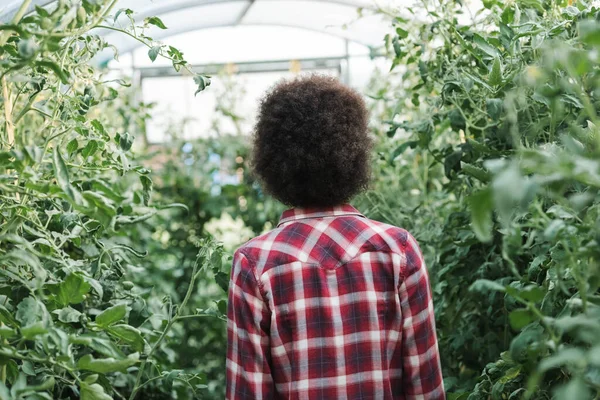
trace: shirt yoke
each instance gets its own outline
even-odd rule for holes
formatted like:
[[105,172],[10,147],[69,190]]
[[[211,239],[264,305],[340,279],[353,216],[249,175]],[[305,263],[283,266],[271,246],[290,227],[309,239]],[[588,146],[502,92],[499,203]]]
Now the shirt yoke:
[[333,269],[353,259],[361,254],[371,252],[384,252],[405,255],[407,246],[416,245],[410,234],[404,229],[360,216],[343,216],[305,219],[291,222],[263,234],[245,243],[237,251],[245,256],[257,277],[275,267],[296,262],[319,265],[326,269]]

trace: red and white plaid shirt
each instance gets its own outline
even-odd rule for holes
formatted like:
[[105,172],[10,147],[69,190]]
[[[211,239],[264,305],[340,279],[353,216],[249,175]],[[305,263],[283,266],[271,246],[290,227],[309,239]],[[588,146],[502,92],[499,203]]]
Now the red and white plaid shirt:
[[436,334],[429,279],[418,244],[406,230],[365,218],[350,204],[328,209],[292,209],[284,212],[277,228],[246,243],[235,252],[229,292],[228,319],[227,381],[226,398],[231,400],[254,399],[321,399],[325,400],[404,399],[445,400]]

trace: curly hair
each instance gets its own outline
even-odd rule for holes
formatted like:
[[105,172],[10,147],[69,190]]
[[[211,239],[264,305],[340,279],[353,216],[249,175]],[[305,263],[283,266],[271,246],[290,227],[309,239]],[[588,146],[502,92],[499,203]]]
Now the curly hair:
[[328,207],[343,204],[368,186],[370,179],[370,156],[372,141],[368,133],[368,112],[363,99],[357,92],[339,82],[336,78],[314,74],[307,76],[280,82],[268,91],[261,102],[254,131],[251,162],[254,173],[262,184],[265,191],[286,205],[296,207]]

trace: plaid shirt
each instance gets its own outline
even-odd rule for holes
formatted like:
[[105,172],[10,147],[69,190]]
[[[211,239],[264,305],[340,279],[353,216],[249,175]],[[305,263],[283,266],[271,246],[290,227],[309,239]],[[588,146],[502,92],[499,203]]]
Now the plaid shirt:
[[402,399],[445,400],[436,335],[429,279],[419,247],[413,237],[405,230],[365,218],[350,204],[328,209],[292,209],[284,212],[277,228],[249,241],[236,251],[233,262],[228,302],[227,399],[322,399],[327,400]]

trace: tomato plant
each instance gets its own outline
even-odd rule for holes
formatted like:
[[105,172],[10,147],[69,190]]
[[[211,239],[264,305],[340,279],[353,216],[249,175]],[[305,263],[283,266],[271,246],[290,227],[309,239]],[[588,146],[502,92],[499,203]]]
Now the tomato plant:
[[[162,382],[162,396],[169,398],[189,398],[204,387],[204,376],[155,362],[162,345],[174,326],[182,320],[202,316],[220,316],[218,309],[190,311],[186,306],[195,288],[196,281],[209,267],[217,274],[221,267],[222,248],[211,241],[198,240],[182,297],[147,298],[145,289],[131,281],[137,266],[142,265],[149,252],[135,238],[151,218],[174,208],[187,208],[180,204],[153,203],[150,198],[153,184],[151,171],[138,164],[133,135],[147,115],[143,107],[132,105],[123,94],[124,80],[109,81],[93,65],[93,56],[111,46],[93,31],[104,26],[117,1],[59,1],[50,8],[35,7],[34,12],[25,15],[32,1],[25,0],[11,22],[2,26],[0,41],[2,103],[0,108],[2,129],[0,159],[0,397],[4,399],[86,399],[135,398],[140,391],[154,382]],[[137,27],[131,10],[117,10],[131,18],[131,27],[116,29],[148,46],[151,59],[160,56],[170,59],[176,69],[190,69],[179,50],[153,41],[143,31],[150,25],[165,27],[158,17],[147,18]],[[207,77],[197,76],[198,89],[202,90],[211,82]]]
[[385,37],[396,77],[393,84],[374,84],[370,95],[380,103],[377,109],[388,123],[379,129],[381,139],[374,191],[361,198],[371,215],[409,228],[423,244],[433,277],[440,345],[450,399],[508,399],[529,398],[590,399],[598,396],[599,376],[598,262],[599,204],[598,200],[600,135],[598,131],[598,50],[600,29],[598,8],[583,1],[485,1],[485,9],[477,11],[458,1],[423,1],[422,6],[407,10],[415,17],[395,16],[395,32]]

